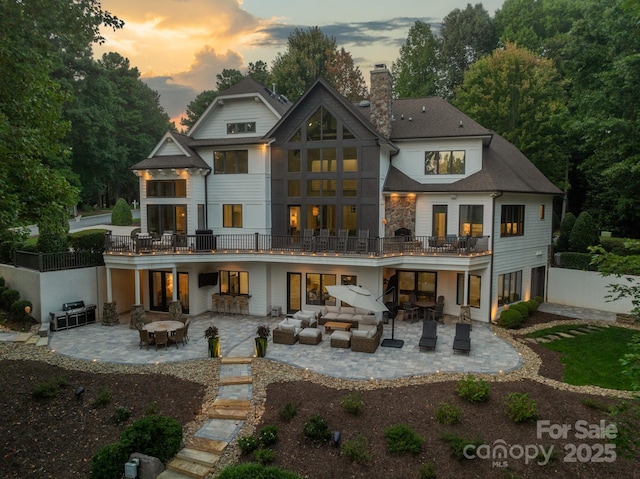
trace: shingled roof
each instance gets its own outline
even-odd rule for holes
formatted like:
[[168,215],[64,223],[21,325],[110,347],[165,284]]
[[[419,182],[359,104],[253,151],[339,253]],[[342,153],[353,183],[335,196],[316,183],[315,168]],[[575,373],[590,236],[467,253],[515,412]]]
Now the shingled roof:
[[385,192],[504,192],[550,194],[559,195],[563,193],[537,169],[529,159],[512,144],[494,132],[491,144],[484,147],[483,154],[483,167],[481,171],[453,183],[443,184],[421,183],[411,178],[393,166],[390,169],[383,188]]
[[131,170],[160,169],[181,168],[189,168],[210,169],[206,162],[190,147],[191,138],[183,134],[171,132],[169,135],[187,153],[183,155],[153,156],[145,159],[131,167]]
[[218,98],[222,98],[239,95],[256,93],[261,95],[281,116],[290,108],[292,104],[285,96],[276,94],[266,87],[262,85],[250,77],[244,77],[243,79],[227,89],[221,92]]

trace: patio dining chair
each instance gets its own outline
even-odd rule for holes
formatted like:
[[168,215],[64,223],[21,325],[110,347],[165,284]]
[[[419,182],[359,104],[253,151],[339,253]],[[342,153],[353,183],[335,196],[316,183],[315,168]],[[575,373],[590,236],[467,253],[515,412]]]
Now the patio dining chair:
[[444,324],[444,315],[443,311],[444,307],[444,302],[437,302],[434,308],[427,309],[427,320],[442,321]]
[[186,322],[185,320],[184,333],[184,339],[187,344],[189,341],[188,332],[189,326],[191,322],[191,318],[187,318]]
[[181,327],[183,328],[178,328],[172,335],[168,337],[169,343],[173,343],[177,346],[175,347],[178,348],[178,344],[182,342],[183,346],[186,344],[185,339],[185,327]]
[[149,345],[155,344],[154,339],[155,338],[151,336],[147,330],[140,328],[142,329],[138,329],[140,339],[139,346],[141,349],[143,345],[146,345],[148,351]]
[[155,336],[155,340],[156,350],[159,348],[157,347],[162,345],[166,347],[168,346],[169,339],[168,338],[168,333],[165,329],[164,331],[160,330],[161,331],[156,331],[154,335]]

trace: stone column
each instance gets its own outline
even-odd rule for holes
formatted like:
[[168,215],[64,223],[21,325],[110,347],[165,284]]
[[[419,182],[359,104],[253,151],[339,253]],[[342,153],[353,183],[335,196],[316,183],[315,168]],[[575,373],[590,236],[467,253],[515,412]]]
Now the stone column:
[[182,312],[181,302],[179,301],[171,301],[169,305],[169,320],[179,321],[181,320]]
[[119,323],[119,320],[115,301],[110,302],[105,302],[103,305],[103,315],[102,324],[107,326],[111,326]]
[[129,324],[130,329],[139,329],[137,324],[141,323],[144,324],[145,314],[144,305],[140,304],[136,304],[132,306],[130,316],[130,326]]

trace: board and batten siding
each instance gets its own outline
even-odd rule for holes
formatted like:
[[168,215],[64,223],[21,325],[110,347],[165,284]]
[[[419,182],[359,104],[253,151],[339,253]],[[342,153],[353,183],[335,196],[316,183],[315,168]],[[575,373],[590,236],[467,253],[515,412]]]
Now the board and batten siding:
[[[212,109],[209,115],[199,127],[192,137],[195,139],[258,137],[262,137],[272,128],[279,119],[274,112],[261,101],[255,101],[253,95],[249,98],[225,99],[223,106],[217,105]],[[253,134],[231,135],[227,134],[227,123],[238,123],[240,122],[256,122],[256,132]]]

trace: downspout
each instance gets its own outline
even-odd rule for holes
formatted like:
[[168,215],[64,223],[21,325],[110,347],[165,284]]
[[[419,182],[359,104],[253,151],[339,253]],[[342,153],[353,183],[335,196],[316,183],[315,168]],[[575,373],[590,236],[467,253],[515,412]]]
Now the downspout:
[[[504,192],[498,191],[490,193],[492,200],[492,220],[491,218],[492,229],[491,230],[492,234],[491,238],[493,238],[492,243],[492,256],[490,266],[490,279],[489,288],[490,298],[492,303],[493,297],[493,277],[494,271],[495,249],[495,244],[494,242],[496,237],[495,224],[495,218],[496,210],[495,212],[496,199],[502,196]],[[492,323],[491,312],[491,307],[489,310],[489,323]]]
[[211,170],[208,170],[204,177],[205,190],[204,192],[205,206],[204,204],[205,227],[204,229],[208,230],[208,184],[207,180],[209,175],[211,172]]

